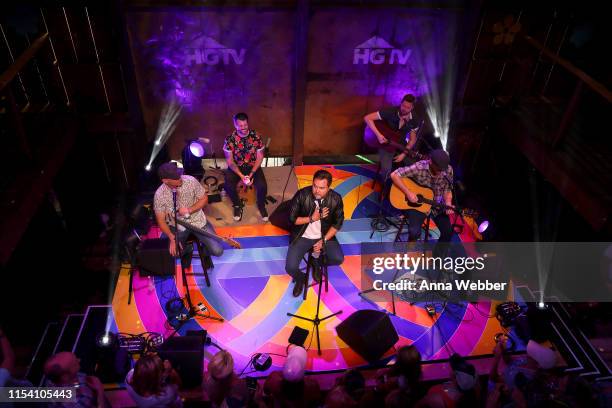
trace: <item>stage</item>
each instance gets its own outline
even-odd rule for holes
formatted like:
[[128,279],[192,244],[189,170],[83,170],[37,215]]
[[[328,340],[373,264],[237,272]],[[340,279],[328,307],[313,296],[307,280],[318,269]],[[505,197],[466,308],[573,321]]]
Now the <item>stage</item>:
[[[289,237],[285,231],[269,224],[234,223],[217,220],[211,213],[225,211],[219,208],[228,205],[224,202],[211,204],[206,213],[220,235],[230,235],[242,245],[242,249],[225,248],[223,256],[213,259],[215,266],[210,272],[211,286],[206,287],[199,259],[195,256],[191,265],[195,275],[188,276],[188,285],[193,303],[202,302],[214,316],[222,317],[225,322],[216,322],[209,319],[191,319],[178,332],[183,336],[187,331],[205,329],[214,343],[231,352],[235,359],[237,369],[242,370],[255,352],[270,353],[274,362],[271,371],[283,366],[289,336],[296,325],[311,332],[305,344],[308,348],[308,371],[320,372],[365,366],[367,362],[347,346],[336,334],[335,327],[354,312],[363,309],[391,311],[391,303],[373,302],[360,296],[360,243],[369,241],[392,242],[397,232],[394,227],[385,232],[375,232],[371,239],[370,215],[377,211],[378,191],[371,188],[376,165],[337,165],[333,166],[297,166],[288,191],[310,185],[314,171],[323,167],[332,173],[334,180],[332,188],[344,197],[345,223],[337,236],[345,255],[345,261],[340,267],[329,267],[329,291],[322,294],[321,311],[322,317],[342,309],[342,314],[321,323],[322,356],[318,356],[312,336],[312,324],[287,316],[287,312],[314,317],[317,296],[315,287],[310,287],[306,301],[292,296],[293,285],[284,268]],[[389,315],[400,339],[394,347],[415,344],[426,361],[445,360],[454,352],[467,356],[482,356],[492,353],[495,334],[504,331],[495,317],[495,304],[490,302],[452,304],[437,303],[435,316],[430,316],[421,302],[413,305],[397,300],[397,316]],[[179,275],[180,266],[175,277],[142,277],[134,271],[132,303],[128,305],[129,267],[122,267],[116,284],[112,304],[111,331],[135,334],[150,331],[169,336],[173,330],[166,320],[175,318],[176,312],[168,311],[167,302],[174,298],[184,296],[185,291]],[[474,240],[469,228],[464,228],[459,238],[466,243]],[[272,186],[273,195],[279,199],[285,179],[279,186]],[[438,232],[432,221],[430,234],[436,239]],[[381,361],[383,365],[394,352],[391,348]],[[153,227],[148,237],[157,237],[160,231]],[[516,350],[521,351],[525,347],[518,341]],[[288,200],[292,194],[286,194]]]

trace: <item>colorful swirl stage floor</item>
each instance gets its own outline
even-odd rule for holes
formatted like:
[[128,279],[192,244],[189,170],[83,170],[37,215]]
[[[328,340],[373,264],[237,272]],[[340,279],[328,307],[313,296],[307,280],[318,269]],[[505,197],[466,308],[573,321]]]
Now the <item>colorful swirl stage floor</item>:
[[[227,248],[222,257],[214,259],[215,267],[210,271],[211,287],[206,287],[203,276],[188,276],[188,285],[193,303],[203,302],[213,314],[226,320],[221,323],[206,319],[191,319],[181,329],[178,334],[185,334],[189,330],[206,329],[215,344],[232,352],[239,370],[246,365],[253,353],[264,352],[273,354],[273,369],[282,366],[286,352],[287,341],[294,327],[299,326],[312,332],[312,324],[287,316],[287,312],[314,317],[317,296],[314,288],[310,288],[306,302],[292,296],[291,278],[285,274],[284,265],[289,238],[284,231],[269,224],[218,228],[218,233],[232,236],[241,243],[242,249]],[[322,316],[340,310],[344,313],[321,323],[322,356],[318,356],[313,341],[309,353],[308,369],[314,371],[336,370],[365,365],[365,361],[336,336],[335,327],[354,312],[361,309],[391,310],[389,303],[373,303],[360,297],[360,243],[368,241],[393,241],[396,231],[376,232],[370,240],[370,220],[365,216],[375,212],[378,193],[372,190],[373,166],[342,165],[325,167],[334,175],[333,188],[344,197],[346,221],[338,237],[345,254],[345,262],[339,267],[329,267],[329,292],[322,291]],[[497,319],[488,317],[494,313],[494,305],[488,302],[446,305],[431,318],[422,304],[411,305],[398,301],[396,316],[390,316],[400,338],[396,346],[415,344],[425,360],[445,359],[454,352],[472,356],[492,353],[494,334],[502,331]],[[133,279],[133,300],[127,305],[129,274],[126,267],[121,273],[114,291],[112,329],[125,333],[159,332],[167,336],[173,331],[166,321],[174,316],[166,311],[168,301],[184,294],[185,290],[177,273],[176,277],[142,277],[136,272]],[[322,166],[300,166],[295,169],[299,187],[310,185],[313,173]],[[192,267],[195,274],[202,271],[199,259],[193,258]],[[472,240],[465,230],[460,238],[465,241]],[[432,236],[438,232],[432,224]],[[310,335],[305,345],[312,343]]]

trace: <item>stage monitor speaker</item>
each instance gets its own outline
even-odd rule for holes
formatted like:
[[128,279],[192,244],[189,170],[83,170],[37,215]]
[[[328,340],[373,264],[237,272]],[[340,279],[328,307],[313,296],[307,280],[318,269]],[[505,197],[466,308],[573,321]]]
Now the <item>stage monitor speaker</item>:
[[175,263],[174,259],[170,254],[168,249],[169,243],[168,239],[146,239],[140,246],[137,256],[137,265],[140,271],[140,276],[148,276],[152,275],[159,276],[173,276],[175,272]]
[[291,200],[281,202],[278,206],[270,216],[269,219],[271,224],[288,232],[292,229],[292,225],[289,220],[289,216],[291,204]]
[[400,339],[389,317],[386,313],[375,310],[358,310],[336,327],[337,334],[344,342],[367,361],[372,362],[376,361]]
[[201,386],[203,378],[203,366],[204,352],[205,336],[197,335],[177,336],[169,338],[158,348],[158,354],[162,360],[168,359],[179,375],[185,388],[192,388]]

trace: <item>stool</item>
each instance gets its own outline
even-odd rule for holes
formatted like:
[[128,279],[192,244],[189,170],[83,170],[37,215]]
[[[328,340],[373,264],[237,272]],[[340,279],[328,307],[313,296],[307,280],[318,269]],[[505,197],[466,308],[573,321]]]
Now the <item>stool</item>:
[[[194,249],[197,249],[198,255],[200,259],[207,287],[211,287],[208,272],[208,270],[214,268],[214,263],[212,262],[212,258],[208,252],[204,244],[194,234],[190,234],[185,243],[193,245]],[[188,275],[196,276],[199,275],[192,272]]]
[[[305,283],[304,287],[303,300],[306,300],[309,287],[315,286],[318,283],[315,281],[309,285],[309,281],[311,269],[314,269],[314,265],[311,264],[314,260],[312,253],[312,249],[308,253],[308,257],[306,260]],[[325,292],[328,292],[328,284],[329,278],[328,273],[328,269],[325,265],[320,265],[322,274],[321,279],[321,283],[325,283]]]

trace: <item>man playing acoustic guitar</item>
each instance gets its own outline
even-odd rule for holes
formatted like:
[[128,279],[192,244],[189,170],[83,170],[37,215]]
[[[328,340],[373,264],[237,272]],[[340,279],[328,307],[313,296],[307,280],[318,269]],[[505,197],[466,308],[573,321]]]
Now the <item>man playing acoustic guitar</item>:
[[366,124],[376,136],[381,145],[378,150],[381,167],[381,173],[386,181],[393,166],[393,162],[397,163],[410,164],[406,159],[406,153],[402,152],[394,157],[397,150],[383,147],[390,142],[380,131],[375,125],[375,121],[381,120],[393,131],[399,134],[399,143],[405,144],[405,148],[409,150],[413,148],[416,142],[417,131],[419,124],[412,114],[416,100],[415,96],[411,94],[407,94],[403,97],[399,107],[391,107],[367,114],[364,118]]
[[[430,151],[430,159],[420,161],[410,166],[398,168],[390,176],[393,183],[405,196],[406,200],[411,203],[419,202],[417,195],[407,187],[401,178],[409,178],[416,183],[433,191],[433,201],[448,206],[452,206],[452,193],[453,171],[448,154],[442,149]],[[445,211],[434,206],[431,207],[432,217],[440,232],[439,242],[449,242],[452,235],[452,229],[449,217],[453,210],[448,207]],[[427,214],[414,209],[409,209],[407,213],[409,224],[408,223],[409,241],[416,241],[421,236],[421,227]]]
[[[172,256],[176,256],[176,242],[178,238],[181,260],[184,268],[190,267],[193,248],[189,244],[186,248],[185,244],[190,232],[179,225],[179,232],[175,231],[172,222],[169,226],[166,219],[169,215],[173,217],[174,211],[174,196],[176,196],[176,205],[179,217],[188,221],[188,223],[214,234],[214,228],[207,222],[206,217],[202,209],[207,203],[208,199],[203,187],[194,177],[182,174],[182,170],[173,161],[161,165],[157,171],[162,183],[155,193],[154,198],[154,210],[157,222],[161,230],[169,239],[169,251]],[[220,243],[213,239],[198,233],[194,233],[213,256],[222,256],[223,248]]]

